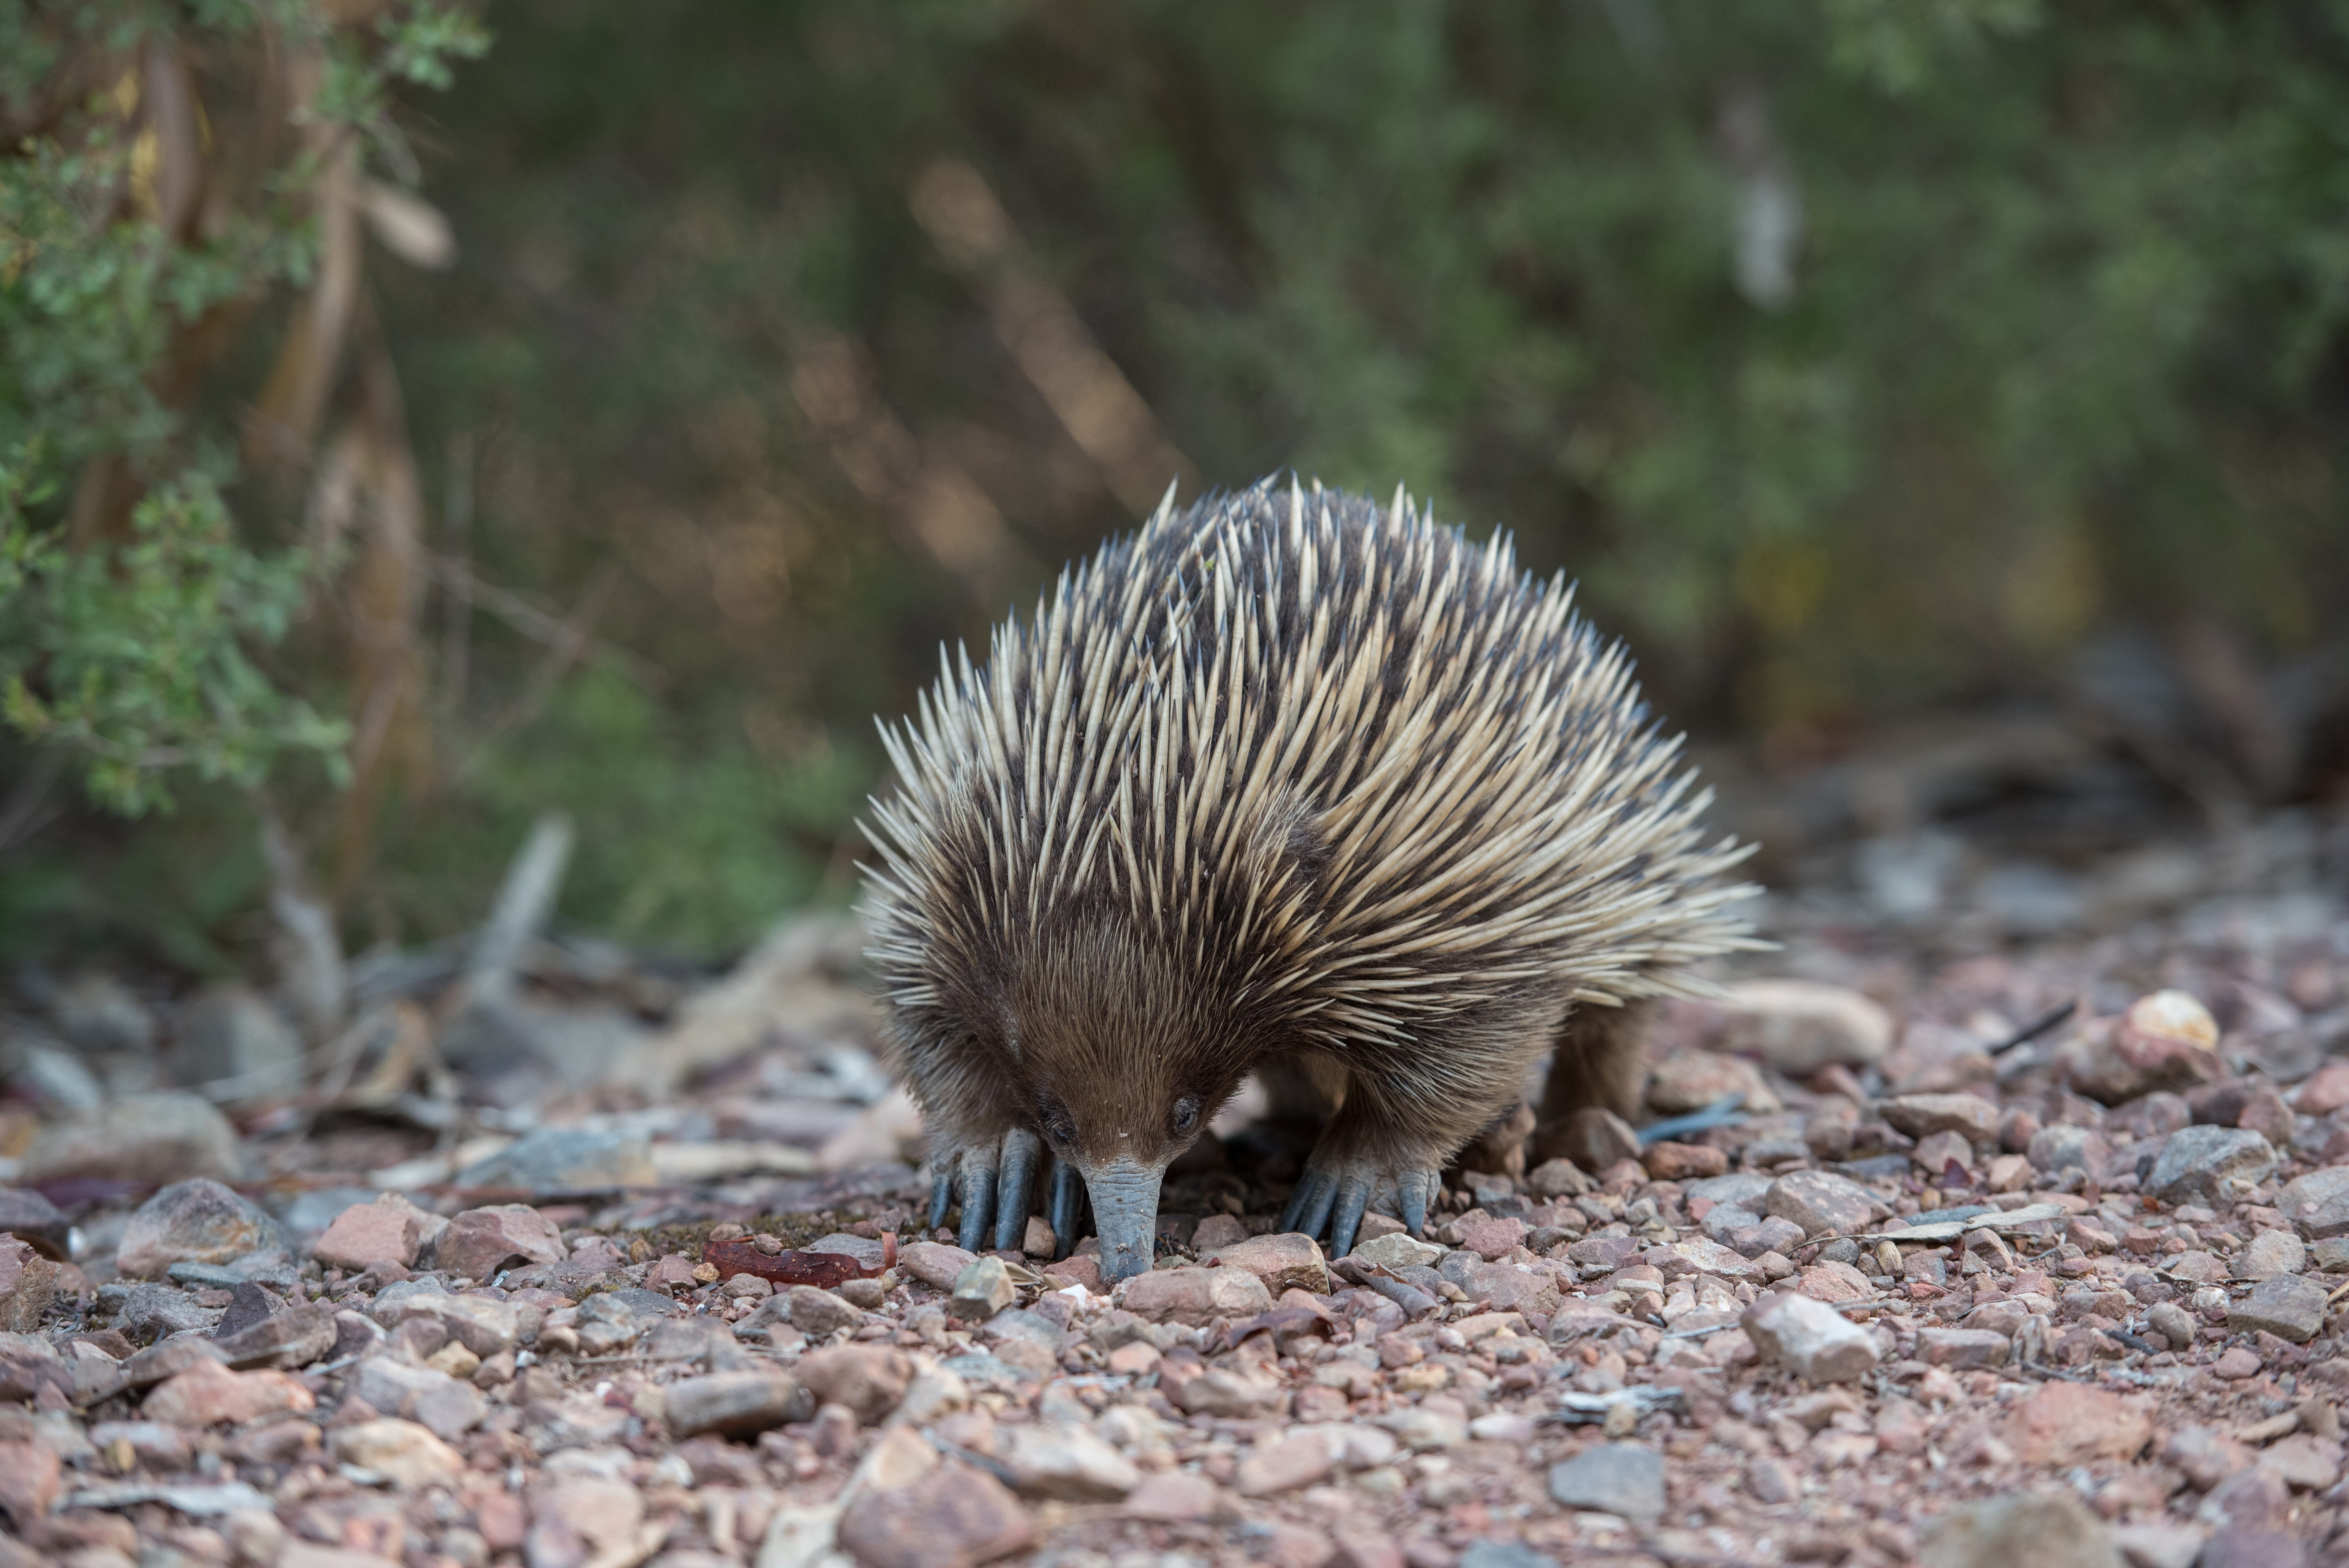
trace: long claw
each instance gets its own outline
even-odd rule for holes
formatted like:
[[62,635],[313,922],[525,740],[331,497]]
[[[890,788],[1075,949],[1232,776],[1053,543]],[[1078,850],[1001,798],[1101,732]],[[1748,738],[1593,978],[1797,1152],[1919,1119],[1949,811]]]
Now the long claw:
[[1371,1186],[1366,1175],[1350,1172],[1337,1184],[1335,1210],[1331,1221],[1330,1257],[1342,1257],[1353,1249],[1356,1234],[1371,1197]]
[[1055,1160],[1051,1172],[1048,1219],[1055,1234],[1055,1260],[1069,1256],[1076,1241],[1079,1224],[1079,1204],[1084,1191],[1081,1175],[1073,1165]]
[[997,1194],[995,1244],[999,1251],[1021,1246],[1030,1208],[1030,1182],[1041,1145],[1036,1133],[1017,1127],[1004,1134]]
[[951,1161],[939,1166],[934,1174],[928,1227],[932,1232],[943,1226],[953,1199],[954,1188]]
[[1430,1199],[1428,1172],[1406,1171],[1399,1182],[1401,1216],[1410,1234],[1416,1238],[1423,1235]]
[[1299,1222],[1323,1179],[1320,1171],[1309,1167],[1300,1177],[1284,1208],[1279,1220],[1280,1231],[1285,1233],[1297,1232],[1300,1228]]
[[994,1206],[996,1170],[972,1155],[965,1156],[961,1190],[962,1214],[957,1243],[966,1251],[976,1253],[983,1248]]
[[1319,1236],[1328,1223],[1339,1190],[1338,1180],[1325,1172],[1315,1177],[1309,1200],[1292,1228],[1310,1236]]

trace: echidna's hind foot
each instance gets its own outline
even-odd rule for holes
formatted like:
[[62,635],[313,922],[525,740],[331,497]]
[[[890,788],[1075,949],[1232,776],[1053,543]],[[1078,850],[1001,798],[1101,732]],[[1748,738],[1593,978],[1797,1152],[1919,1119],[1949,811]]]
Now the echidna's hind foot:
[[1362,1219],[1371,1202],[1384,1192],[1392,1192],[1403,1222],[1414,1236],[1423,1233],[1428,1207],[1440,1184],[1440,1171],[1432,1164],[1412,1166],[1400,1170],[1369,1156],[1338,1156],[1318,1150],[1282,1212],[1281,1230],[1330,1238],[1329,1256],[1340,1257],[1351,1251]]
[[1015,1127],[995,1138],[934,1153],[930,1228],[941,1227],[957,1192],[962,1205],[957,1243],[974,1253],[985,1247],[991,1228],[996,1250],[1020,1246],[1031,1204],[1031,1190],[1041,1155],[1041,1143],[1036,1132]]

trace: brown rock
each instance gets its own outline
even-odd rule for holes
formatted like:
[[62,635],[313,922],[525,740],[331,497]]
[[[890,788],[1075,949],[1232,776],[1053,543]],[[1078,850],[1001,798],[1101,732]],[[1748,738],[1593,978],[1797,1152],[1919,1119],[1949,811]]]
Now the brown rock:
[[1917,1334],[1917,1358],[1930,1365],[1958,1370],[2000,1367],[2008,1363],[2013,1343],[2007,1335],[1982,1328],[1922,1328]]
[[2349,1060],[2335,1059],[2325,1064],[2302,1084],[2295,1097],[2296,1109],[2303,1115],[2326,1116],[2349,1106]]
[[287,1373],[274,1370],[233,1371],[219,1362],[206,1358],[162,1382],[149,1394],[141,1409],[145,1418],[197,1429],[223,1423],[241,1424],[270,1416],[314,1409],[316,1398],[302,1382]]
[[1080,1254],[1045,1265],[1041,1271],[1049,1277],[1061,1282],[1061,1287],[1072,1284],[1081,1284],[1090,1294],[1102,1295],[1103,1288],[1098,1255],[1092,1254]]
[[2044,1383],[2014,1408],[2006,1426],[2006,1441],[2017,1457],[2027,1465],[2064,1468],[2099,1459],[2132,1460],[2141,1451],[2154,1432],[2151,1418],[2143,1401],[2076,1383]]
[[2277,1196],[2276,1207],[2304,1238],[2316,1242],[2349,1233],[2349,1166],[2334,1166],[2313,1171],[2286,1184]]
[[1328,1477],[1335,1468],[1333,1446],[1322,1433],[1306,1431],[1257,1446],[1237,1467],[1234,1487],[1244,1497],[1266,1497],[1315,1483]]
[[1918,1554],[1919,1568],[2011,1568],[2018,1563],[2034,1568],[2122,1568],[2121,1558],[2104,1524],[2067,1491],[2052,1491],[2001,1496],[1951,1509],[1930,1522]]
[[1325,1256],[1314,1238],[1299,1233],[1279,1233],[1254,1237],[1222,1247],[1207,1259],[1212,1266],[1242,1269],[1262,1282],[1268,1293],[1275,1295],[1288,1289],[1300,1289],[1318,1295],[1329,1294],[1330,1284]]
[[850,1344],[812,1353],[796,1364],[796,1376],[819,1402],[839,1404],[852,1410],[863,1425],[874,1425],[897,1406],[911,1384],[917,1367],[909,1356],[897,1349],[864,1344]]
[[957,1246],[926,1241],[911,1243],[900,1248],[897,1266],[900,1272],[940,1291],[952,1291],[957,1278],[977,1259],[977,1254]]
[[96,1177],[140,1184],[169,1184],[197,1176],[236,1181],[245,1174],[245,1161],[236,1130],[218,1109],[200,1094],[169,1090],[110,1100],[86,1119],[52,1125],[40,1132],[26,1153],[17,1180],[32,1186],[78,1177]]
[[1649,1109],[1659,1116],[1671,1117],[1699,1111],[1732,1095],[1741,1096],[1745,1111],[1764,1115],[1781,1109],[1781,1103],[1757,1068],[1744,1058],[1714,1051],[1682,1049],[1669,1052],[1653,1060],[1644,1097]]
[[662,1415],[672,1434],[682,1439],[709,1432],[727,1437],[749,1437],[788,1422],[811,1419],[816,1404],[809,1391],[792,1377],[762,1371],[722,1373],[682,1380],[666,1388]]
[[1237,1419],[1258,1418],[1280,1414],[1288,1405],[1290,1392],[1283,1380],[1237,1366],[1204,1364],[1194,1351],[1180,1346],[1160,1362],[1158,1387],[1176,1407],[1190,1414],[1225,1417]]
[[567,1253],[556,1226],[537,1210],[526,1204],[512,1203],[466,1210],[454,1216],[440,1238],[433,1256],[436,1266],[456,1276],[488,1283],[503,1270],[561,1262]]
[[1993,1102],[1969,1093],[1905,1095],[1880,1102],[1878,1109],[1883,1121],[1907,1136],[1920,1140],[1937,1133],[1956,1131],[1973,1144],[1996,1144],[2001,1111]]
[[1723,1175],[1729,1170],[1726,1151],[1711,1146],[1664,1140],[1648,1146],[1640,1156],[1646,1173],[1655,1181],[1688,1181]]
[[325,1266],[358,1272],[388,1261],[408,1268],[415,1264],[420,1243],[420,1226],[415,1212],[405,1205],[394,1206],[371,1202],[353,1205],[340,1212],[312,1247],[312,1254]]
[[27,1440],[0,1440],[0,1512],[5,1512],[21,1532],[30,1533],[37,1522],[46,1518],[60,1489],[61,1467],[57,1453],[47,1445]]
[[1489,1262],[1501,1258],[1525,1243],[1528,1232],[1525,1221],[1514,1217],[1468,1219],[1461,1222],[1461,1246]]
[[997,1456],[1015,1491],[1025,1496],[1076,1501],[1107,1501],[1124,1497],[1139,1482],[1140,1473],[1133,1462],[1087,1426],[1072,1423],[1049,1422],[1001,1428]]
[[1587,1173],[1571,1160],[1554,1157],[1535,1167],[1526,1177],[1527,1190],[1537,1198],[1548,1200],[1578,1195],[1591,1191],[1597,1185]]
[[1215,1483],[1206,1478],[1174,1470],[1146,1475],[1123,1501],[1123,1511],[1129,1518],[1164,1522],[1201,1522],[1227,1515],[1234,1511]]
[[31,1189],[0,1188],[0,1233],[17,1237],[50,1261],[62,1262],[69,1260],[70,1221],[45,1195]]
[[2216,1050],[2217,1025],[2201,1003],[2182,992],[2162,991],[2139,998],[2120,1019],[2094,1022],[2057,1051],[2058,1072],[2079,1092],[2106,1105],[2118,1105],[2150,1092],[2183,1090],[2217,1078],[2223,1069]]
[[1764,1212],[1802,1226],[1806,1235],[1851,1234],[1865,1229],[1878,1206],[1876,1199],[1865,1189],[1847,1178],[1818,1170],[1793,1172],[1774,1181],[1764,1196]]
[[335,1306],[329,1301],[308,1302],[274,1314],[235,1333],[221,1336],[216,1342],[222,1362],[233,1367],[274,1367],[291,1370],[310,1365],[333,1350],[338,1336]]
[[1223,1248],[1246,1240],[1250,1233],[1243,1221],[1233,1215],[1216,1213],[1202,1217],[1193,1233],[1191,1244],[1198,1256],[1208,1257]]
[[121,1274],[135,1278],[160,1277],[174,1263],[225,1264],[247,1253],[282,1249],[286,1244],[282,1228],[265,1212],[216,1180],[200,1177],[164,1187],[131,1215],[117,1251],[116,1264]]
[[0,1331],[29,1335],[37,1329],[62,1281],[63,1270],[25,1242],[12,1235],[0,1237]]
[[330,1440],[336,1461],[381,1474],[403,1490],[414,1490],[453,1478],[464,1470],[464,1457],[426,1428],[415,1422],[393,1418],[382,1418],[333,1429]]
[[991,1476],[966,1464],[948,1460],[916,1487],[867,1496],[843,1513],[838,1531],[839,1542],[867,1568],[970,1568],[1024,1549],[1035,1540],[1034,1527],[1010,1491]]
[[1893,1020],[1885,1009],[1861,993],[1843,986],[1801,980],[1764,980],[1736,985],[1720,1006],[1726,1026],[1724,1045],[1738,1052],[1756,1055],[1769,1067],[1792,1078],[1805,1078],[1830,1065],[1855,1067],[1877,1060],[1889,1048],[1894,1032]]
[[1795,1289],[1801,1295],[1817,1302],[1832,1304],[1871,1299],[1877,1294],[1867,1277],[1852,1265],[1832,1259],[1804,1267],[1796,1278]]
[[1769,1293],[1758,1297],[1741,1315],[1740,1322],[1749,1340],[1762,1355],[1788,1367],[1807,1381],[1829,1383],[1856,1381],[1877,1366],[1880,1356],[1873,1336],[1830,1306],[1805,1295]]
[[1263,1281],[1245,1269],[1232,1267],[1158,1269],[1129,1279],[1120,1288],[1118,1302],[1124,1309],[1148,1320],[1202,1324],[1212,1316],[1247,1317],[1269,1310],[1274,1298]]

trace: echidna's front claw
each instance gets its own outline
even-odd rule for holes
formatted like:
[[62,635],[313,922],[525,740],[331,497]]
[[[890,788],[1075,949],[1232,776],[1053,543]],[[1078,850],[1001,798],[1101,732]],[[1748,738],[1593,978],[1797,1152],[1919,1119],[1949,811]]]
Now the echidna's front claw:
[[983,1148],[965,1150],[961,1160],[961,1223],[957,1241],[965,1251],[976,1253],[983,1248],[995,1206],[997,1150]]
[[1080,1222],[1080,1204],[1086,1192],[1081,1174],[1073,1165],[1055,1158],[1051,1171],[1048,1217],[1055,1237],[1055,1260],[1069,1256],[1076,1242]]
[[996,1198],[995,1246],[999,1251],[1021,1247],[1030,1210],[1030,1185],[1041,1149],[1041,1140],[1035,1132],[1016,1127],[1004,1134]]
[[[1280,1222],[1283,1232],[1299,1232],[1318,1238],[1328,1233],[1330,1257],[1341,1257],[1352,1250],[1362,1219],[1387,1173],[1368,1160],[1348,1160],[1330,1164],[1312,1163],[1300,1179],[1283,1211]],[[1402,1218],[1413,1236],[1423,1233],[1431,1199],[1441,1179],[1437,1171],[1422,1166],[1392,1174]]]

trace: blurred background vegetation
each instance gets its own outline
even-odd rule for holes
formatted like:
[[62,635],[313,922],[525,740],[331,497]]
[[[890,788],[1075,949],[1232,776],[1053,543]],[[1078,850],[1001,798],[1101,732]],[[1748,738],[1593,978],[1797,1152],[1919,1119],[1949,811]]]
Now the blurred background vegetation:
[[2092,676],[2178,686],[2229,738],[2216,784],[2184,767],[2180,791],[2271,803],[2335,789],[2349,538],[2340,473],[2349,408],[2349,4],[2001,0],[1361,0],[1288,5],[1007,0],[781,5],[740,0],[496,0],[476,10],[397,0],[0,0],[0,955],[21,963],[102,950],[196,977],[254,968],[284,899],[327,910],[349,946],[426,942],[477,923],[533,816],[559,809],[579,827],[564,918],[642,946],[719,956],[796,904],[852,894],[855,812],[879,769],[871,716],[903,709],[947,639],[970,639],[1178,480],[1185,498],[1282,469],[1385,495],[1400,482],[1475,531],[1509,529],[1529,565],[1578,576],[1593,614],[1630,639],[1666,711],[1784,773],[1898,716],[2075,699]]

